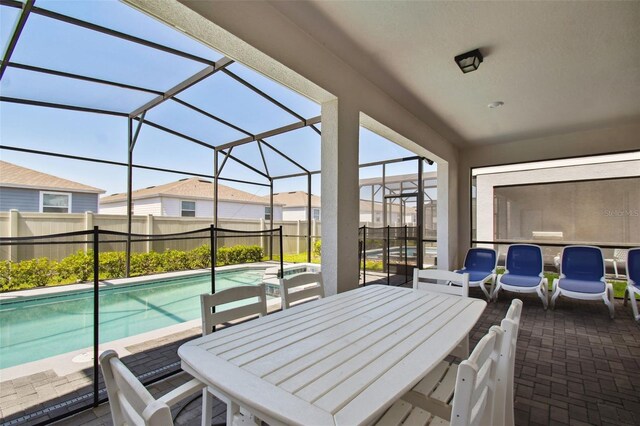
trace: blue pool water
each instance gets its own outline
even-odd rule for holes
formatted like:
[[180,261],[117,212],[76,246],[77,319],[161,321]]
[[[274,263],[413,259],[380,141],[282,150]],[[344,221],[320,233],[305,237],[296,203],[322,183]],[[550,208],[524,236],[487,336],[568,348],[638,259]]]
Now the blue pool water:
[[[0,303],[0,369],[92,346],[93,338],[93,291],[89,290],[26,300]],[[100,344],[134,335],[200,318],[200,294],[211,292],[211,279],[209,274],[164,279],[142,284],[122,285],[100,289]],[[242,285],[256,285],[262,281],[263,270],[240,270],[216,274],[216,290]]]

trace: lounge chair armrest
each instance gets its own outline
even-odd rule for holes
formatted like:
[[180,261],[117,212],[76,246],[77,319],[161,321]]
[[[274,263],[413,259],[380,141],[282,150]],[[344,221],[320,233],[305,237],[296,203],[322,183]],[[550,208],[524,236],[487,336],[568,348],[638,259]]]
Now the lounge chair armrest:
[[158,401],[162,402],[170,406],[174,405],[178,402],[195,393],[201,390],[207,386],[197,379],[193,379],[188,382],[173,390],[159,398],[158,397]]

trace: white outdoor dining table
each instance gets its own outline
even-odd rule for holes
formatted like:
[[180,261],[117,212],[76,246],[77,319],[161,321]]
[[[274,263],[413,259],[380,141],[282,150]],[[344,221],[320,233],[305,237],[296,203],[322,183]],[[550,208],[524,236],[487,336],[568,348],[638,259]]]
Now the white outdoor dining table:
[[270,424],[331,425],[357,425],[371,423],[399,397],[413,386],[444,358],[468,333],[479,318],[486,305],[482,300],[444,295],[406,288],[372,285],[318,300],[216,332],[183,344],[178,350],[183,369]]

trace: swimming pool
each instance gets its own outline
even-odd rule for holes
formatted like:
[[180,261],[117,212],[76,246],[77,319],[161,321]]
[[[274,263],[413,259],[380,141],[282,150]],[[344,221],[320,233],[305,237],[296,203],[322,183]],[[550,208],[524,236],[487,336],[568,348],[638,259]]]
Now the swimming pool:
[[[0,369],[38,360],[92,346],[93,338],[93,290],[84,290],[61,294],[30,298],[23,301],[0,302]],[[200,294],[210,292],[211,281],[210,274],[202,274],[155,280],[150,282],[134,284],[124,284],[100,289],[100,344],[200,318]],[[244,270],[216,273],[216,290],[242,285],[255,285],[262,282],[263,270]]]

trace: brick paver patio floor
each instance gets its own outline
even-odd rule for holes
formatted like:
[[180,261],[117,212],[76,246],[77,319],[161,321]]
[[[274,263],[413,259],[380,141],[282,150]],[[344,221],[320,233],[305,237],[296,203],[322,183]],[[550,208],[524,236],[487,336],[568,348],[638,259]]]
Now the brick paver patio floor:
[[[640,326],[632,319],[630,307],[623,307],[621,300],[616,301],[616,319],[611,321],[603,303],[559,299],[555,311],[544,311],[537,297],[523,295],[524,307],[518,344],[515,374],[515,412],[517,425],[581,425],[585,424],[608,425],[640,425]],[[498,324],[505,314],[512,295],[504,292],[498,302],[489,304],[471,336],[473,346],[492,324]],[[108,405],[104,404],[95,409],[89,410],[60,422],[60,426],[82,424],[99,425],[111,423]],[[196,425],[200,423],[200,401],[199,397],[183,409],[184,402],[173,409],[175,415],[182,409],[176,420],[177,425]],[[189,379],[184,372],[149,387],[153,394],[160,395]],[[214,410],[214,423],[224,423],[225,408],[220,402]],[[471,296],[480,297],[481,293],[476,289]]]

